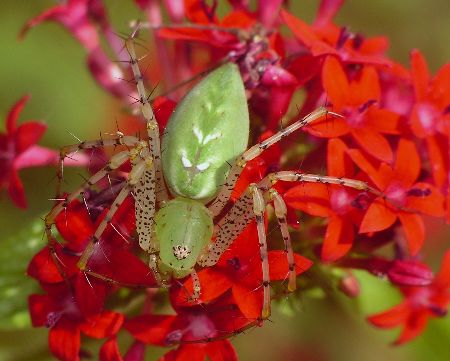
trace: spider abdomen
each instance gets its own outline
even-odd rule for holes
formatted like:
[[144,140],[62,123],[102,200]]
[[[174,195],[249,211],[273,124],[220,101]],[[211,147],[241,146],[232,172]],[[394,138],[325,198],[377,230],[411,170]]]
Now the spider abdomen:
[[160,249],[160,259],[162,264],[170,269],[175,277],[182,277],[189,273],[194,267],[200,254],[206,245],[210,242],[213,232],[213,222],[210,213],[202,203],[197,201],[181,197],[177,197],[169,202],[157,212],[155,218],[156,228],[155,226],[156,237],[159,243]]
[[173,195],[199,200],[205,203],[212,199],[216,194],[220,186],[224,183],[230,166],[238,156],[244,152],[247,146],[249,134],[249,115],[243,82],[236,64],[229,63],[215,70],[193,88],[177,107],[170,119],[162,139],[162,158],[164,177]]

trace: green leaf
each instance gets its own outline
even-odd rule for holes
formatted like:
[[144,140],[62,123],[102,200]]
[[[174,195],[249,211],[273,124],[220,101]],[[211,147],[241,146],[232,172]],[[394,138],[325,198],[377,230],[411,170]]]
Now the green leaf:
[[30,327],[30,323],[27,300],[29,295],[38,291],[39,287],[38,283],[26,275],[26,269],[30,260],[43,245],[42,235],[43,233],[43,222],[40,220],[36,220],[13,236],[0,241],[0,328],[5,329]]

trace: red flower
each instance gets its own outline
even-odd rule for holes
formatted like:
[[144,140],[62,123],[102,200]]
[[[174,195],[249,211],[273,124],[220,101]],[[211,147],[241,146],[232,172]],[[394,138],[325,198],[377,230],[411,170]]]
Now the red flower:
[[444,199],[441,193],[433,185],[422,182],[416,182],[420,172],[421,162],[414,143],[408,140],[400,139],[395,162],[393,167],[383,163],[376,169],[372,163],[365,157],[361,151],[354,149],[347,151],[356,164],[361,168],[378,188],[383,192],[383,197],[376,198],[369,207],[362,221],[359,231],[360,233],[375,232],[387,229],[399,219],[404,229],[409,250],[411,255],[415,255],[422,247],[425,236],[425,231],[422,217],[416,212],[438,217],[444,216],[443,203]]
[[100,0],[70,0],[66,3],[54,6],[27,22],[21,30],[20,37],[24,37],[29,30],[34,27],[45,21],[54,21],[61,24],[84,46],[88,53],[87,61],[87,65],[93,76],[101,86],[115,96],[121,97],[128,101],[129,94],[133,91],[131,85],[120,79],[125,77],[119,67],[111,61],[101,47],[99,36],[95,24],[98,23],[110,46],[116,54],[119,60],[127,60],[126,53],[122,52],[123,44],[121,39],[116,36],[107,19],[106,12]]
[[334,119],[331,125],[326,122],[317,123],[309,127],[309,131],[313,134],[320,137],[336,137],[351,134],[360,147],[376,158],[388,163],[392,162],[393,154],[388,141],[382,133],[389,134],[398,134],[398,126],[399,116],[391,111],[379,108],[380,95],[381,91],[377,72],[373,67],[367,66],[363,67],[357,79],[350,82],[338,60],[333,57],[328,57],[324,63],[322,74],[322,83],[325,91],[331,103],[334,111],[344,116],[344,119]]
[[[222,256],[216,266],[202,269],[198,274],[202,288],[199,302],[208,302],[215,299],[230,289],[237,305],[246,318],[253,320],[260,318],[262,312],[263,298],[261,260],[255,223],[251,222],[245,229],[234,241],[230,247]],[[268,251],[270,280],[283,280],[287,278],[289,268],[285,251]],[[192,294],[193,288],[190,277],[183,287],[174,294],[174,303],[180,305],[186,305],[187,294]],[[294,254],[296,266],[295,270],[298,275],[309,269],[312,265],[311,261],[299,255]]]
[[332,19],[344,1],[338,0],[332,0],[330,1],[322,1],[317,18],[314,24],[310,26],[300,19],[294,16],[285,10],[281,10],[281,16],[283,20],[296,37],[311,53],[313,57],[318,57],[332,55],[336,56],[344,63],[351,63],[381,65],[389,65],[390,61],[384,55],[388,45],[387,39],[384,37],[364,38],[361,34],[353,34],[345,27],[340,27],[332,23]]
[[[9,196],[16,206],[23,208],[27,207],[23,185],[18,175],[18,171],[23,168],[34,167],[57,164],[59,158],[57,152],[37,145],[36,144],[42,137],[47,127],[44,123],[36,121],[30,121],[18,126],[16,125],[19,115],[29,98],[29,96],[24,96],[13,106],[8,115],[6,121],[6,133],[0,133],[0,190],[4,188],[7,189]],[[69,161],[68,164],[75,163]],[[77,164],[82,166],[82,163]]]
[[[96,278],[80,272],[76,265],[82,252],[86,247],[99,224],[106,215],[107,211],[103,206],[101,213],[93,222],[90,217],[97,211],[94,207],[90,208],[91,216],[85,204],[74,200],[68,207],[66,211],[59,214],[56,219],[56,226],[60,234],[68,242],[63,246],[58,243],[51,245],[57,255],[53,255],[48,246],[40,251],[32,260],[28,268],[28,274],[43,283],[58,283],[63,281],[59,268],[60,266],[68,278],[74,276],[84,279],[89,277],[89,281]],[[135,229],[134,206],[131,198],[127,198],[120,207],[105,230],[88,264],[88,270],[122,284],[149,287],[155,286],[155,282],[149,269],[140,259],[131,252],[131,247],[136,244],[131,242],[131,232]],[[128,266],[123,267],[124,263]]]
[[395,343],[402,344],[418,336],[425,328],[427,323],[430,318],[446,316],[447,311],[447,307],[450,302],[450,251],[447,251],[444,257],[440,272],[435,277],[430,285],[421,287],[400,287],[405,299],[402,303],[384,312],[368,317],[369,322],[378,327],[383,328],[391,328],[399,326],[404,328]]
[[[31,295],[29,298],[29,306],[33,327],[40,327],[44,326],[49,328],[49,346],[51,351],[59,360],[66,361],[79,361],[81,332],[90,337],[99,339],[109,337],[117,333],[121,327],[124,319],[122,314],[110,311],[106,311],[87,317],[83,315],[72,295],[68,290],[65,284],[46,286],[47,291],[47,295]],[[82,297],[88,297],[92,295],[84,293]]]
[[[319,183],[308,183],[295,186],[291,188],[284,194],[284,198],[287,204],[292,208],[302,210],[312,215],[329,218],[322,249],[321,256],[322,261],[327,262],[333,262],[347,254],[351,248],[355,237],[355,227],[359,227],[360,222],[369,200],[369,195],[365,192],[361,192],[340,186],[336,185],[327,185]],[[353,178],[355,175],[349,160],[345,153],[348,148],[340,139],[333,139],[328,142],[327,156],[328,154],[328,175],[338,177],[348,177]]]
[[[284,68],[283,60],[284,56],[284,50],[281,37],[272,27],[280,6],[280,1],[268,1],[258,5],[258,11],[254,13],[242,9],[233,11],[220,20],[216,16],[214,7],[208,8],[205,3],[194,0],[190,0],[186,3],[186,16],[194,23],[194,27],[163,27],[158,33],[161,38],[202,42],[209,45],[212,57],[214,62],[227,58],[239,65],[246,88],[251,90],[251,96],[250,104],[259,115],[264,118],[270,129],[274,129],[278,123],[280,117],[286,113],[293,93],[298,85],[296,78]],[[259,27],[255,26],[259,18],[266,27]]]
[[360,258],[347,258],[339,263],[340,266],[348,268],[363,269],[379,277],[383,277],[386,276],[393,284],[401,286],[426,286],[432,283],[434,275],[428,266],[414,259],[394,259],[393,261],[378,257]]
[[213,304],[177,309],[177,315],[141,315],[126,322],[124,326],[133,336],[137,340],[146,344],[165,346],[170,346],[174,344],[179,344],[178,348],[167,353],[160,361],[204,361],[208,356],[210,360],[224,360],[237,361],[237,356],[229,340],[215,340],[215,338],[221,339],[238,333],[249,327],[253,326],[257,323],[248,320],[231,301],[229,296]]
[[[411,114],[411,128],[415,136],[425,140],[431,165],[431,169],[436,185],[447,193],[447,203],[450,204],[450,184],[449,180],[450,160],[450,63],[443,66],[437,73],[434,78],[431,79],[426,62],[422,55],[419,51],[415,50],[411,54],[411,68],[415,97],[415,102]],[[450,222],[450,206],[447,205],[448,210],[447,215],[448,222]]]

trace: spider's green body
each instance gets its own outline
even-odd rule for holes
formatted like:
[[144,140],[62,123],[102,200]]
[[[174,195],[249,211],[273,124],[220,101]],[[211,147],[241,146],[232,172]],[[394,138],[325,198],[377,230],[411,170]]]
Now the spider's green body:
[[213,222],[211,214],[204,205],[215,197],[220,187],[225,181],[230,164],[246,150],[249,136],[249,118],[244,86],[236,64],[228,63],[211,73],[193,88],[179,104],[169,121],[162,139],[162,161],[164,178],[172,195],[176,197],[159,210],[155,217],[156,225],[155,232],[160,251],[160,263],[163,268],[168,268],[175,277],[183,277],[191,271],[205,246],[210,242],[213,230]]

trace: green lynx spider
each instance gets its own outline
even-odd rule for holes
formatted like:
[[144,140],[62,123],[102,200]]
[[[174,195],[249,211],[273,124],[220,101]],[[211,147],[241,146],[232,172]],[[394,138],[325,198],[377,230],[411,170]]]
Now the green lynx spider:
[[181,278],[191,275],[194,286],[193,299],[197,299],[201,293],[200,283],[195,268],[214,266],[224,252],[252,219],[256,220],[262,266],[263,305],[261,320],[270,316],[270,284],[266,237],[263,218],[266,205],[273,202],[275,212],[284,242],[289,267],[286,271],[289,291],[296,289],[295,263],[286,218],[286,206],[281,195],[271,186],[279,180],[295,182],[316,182],[328,184],[334,184],[377,193],[365,183],[350,179],[300,173],[292,171],[281,171],[270,174],[256,184],[252,184],[234,204],[230,203],[230,197],[239,176],[248,161],[252,160],[269,147],[295,131],[328,114],[337,115],[323,108],[318,109],[262,142],[247,149],[249,133],[249,119],[244,87],[237,65],[231,63],[225,64],[211,73],[193,88],[178,106],[170,119],[160,146],[160,132],[144,85],[135,50],[133,39],[129,38],[125,43],[136,84],[142,114],[146,122],[148,141],[119,133],[112,139],[87,141],[63,147],[60,152],[59,178],[62,178],[63,161],[68,154],[81,150],[106,147],[124,146],[128,149],[114,154],[106,165],[50,211],[45,218],[46,232],[49,243],[53,240],[52,229],[56,216],[65,209],[70,202],[83,195],[84,191],[130,159],[132,168],[125,183],[79,259],[78,266],[83,273],[111,282],[116,282],[89,269],[89,260],[99,246],[102,234],[120,205],[130,193],[135,198],[136,225],[140,247],[149,254],[149,266],[160,284],[166,282],[170,277]]

